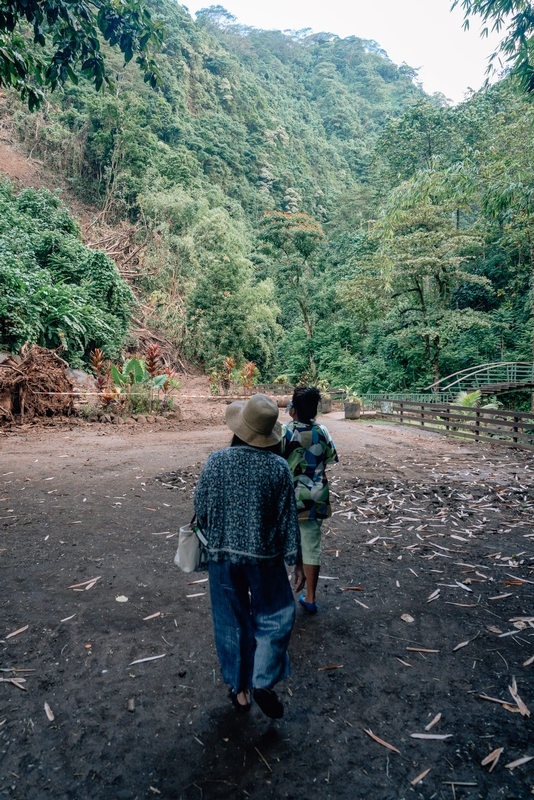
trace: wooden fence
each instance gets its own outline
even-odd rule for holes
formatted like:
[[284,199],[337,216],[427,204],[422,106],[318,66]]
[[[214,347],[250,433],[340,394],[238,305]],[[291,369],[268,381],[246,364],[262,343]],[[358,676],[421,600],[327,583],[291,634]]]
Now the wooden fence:
[[456,406],[454,405],[392,400],[390,404],[391,412],[383,412],[379,415],[398,424],[418,426],[431,431],[477,441],[524,448],[534,450],[534,414],[501,409],[497,410]]

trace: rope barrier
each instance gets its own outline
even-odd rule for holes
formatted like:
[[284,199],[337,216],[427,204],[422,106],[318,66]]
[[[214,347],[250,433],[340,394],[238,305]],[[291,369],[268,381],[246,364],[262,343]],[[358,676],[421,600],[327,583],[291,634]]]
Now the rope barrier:
[[[171,397],[178,397],[190,399],[201,399],[218,400],[222,399],[249,400],[253,395],[208,395],[180,394],[172,393]],[[88,392],[84,391],[76,392],[59,392],[33,391],[32,393],[37,395],[54,396],[63,396],[86,397],[92,396],[101,397],[109,397],[108,393]],[[292,395],[266,395],[267,397],[279,399],[290,398]],[[142,392],[129,392],[128,396],[142,394]],[[122,393],[115,396],[120,397]],[[125,394],[121,396],[127,396]]]

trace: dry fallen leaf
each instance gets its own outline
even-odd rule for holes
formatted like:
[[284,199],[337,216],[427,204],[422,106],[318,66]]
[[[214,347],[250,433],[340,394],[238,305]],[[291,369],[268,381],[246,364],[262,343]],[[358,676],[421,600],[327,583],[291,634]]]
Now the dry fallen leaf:
[[424,648],[412,647],[406,647],[407,652],[408,651],[414,652],[429,653],[438,653],[441,651],[437,650]]
[[44,709],[47,717],[50,722],[53,722],[55,718],[54,714],[51,709],[48,703],[46,701],[44,704]]
[[318,668],[318,671],[323,671],[337,669],[341,668],[345,665],[341,664],[337,664],[335,665],[331,665]]
[[401,615],[401,619],[407,623],[412,623],[415,621],[414,618],[410,615],[406,613]]
[[116,596],[115,600],[118,602],[123,603],[128,601],[128,597],[127,597],[123,595],[118,595],[120,596]]
[[412,786],[415,786],[427,776],[430,771],[430,768],[428,768],[410,782]]
[[534,759],[534,756],[526,756],[509,763],[505,765],[505,769],[506,768],[511,770],[517,767]]
[[501,634],[502,632],[502,630],[495,626],[492,625],[488,626],[487,627],[488,630],[497,634]]
[[528,666],[534,663],[534,656],[531,656],[530,658],[526,660],[523,664],[523,666]]
[[128,666],[135,664],[147,662],[163,658],[167,654],[161,654],[161,655],[150,657],[140,659],[130,662]]
[[454,652],[466,646],[470,643],[470,640],[466,640],[466,641],[460,643],[453,648],[453,652]]
[[462,607],[467,607],[471,608],[479,606],[478,605],[478,603],[472,604],[457,603],[455,602],[446,601],[446,604],[455,605],[453,606]]
[[439,713],[438,713],[425,728],[425,731],[428,731],[437,724],[440,720],[443,714]]
[[504,749],[503,747],[494,750],[486,757],[482,761],[480,765],[485,766],[491,763],[491,768],[490,766],[489,772],[493,771],[493,770],[497,763]]
[[523,717],[524,716],[530,717],[530,711],[522,700],[519,696],[517,690],[517,685],[515,677],[513,677],[511,686],[509,686],[509,690],[519,709]]
[[87,580],[87,581],[77,584],[66,587],[69,589],[76,589],[82,587],[84,587],[90,584],[94,584],[96,581],[100,580],[100,575],[99,577]]
[[481,699],[499,704],[504,705],[508,704],[506,703],[508,702],[497,698],[494,698],[483,693],[478,695],[480,699]]
[[445,740],[452,737],[452,734],[442,735],[444,734],[433,734],[419,733],[415,733],[410,735],[410,737],[415,739],[432,740]]
[[145,621],[153,619],[161,615],[161,612],[157,612],[155,613],[144,618],[143,617],[143,621]]
[[383,746],[390,750],[399,754],[401,754],[397,748],[381,739],[377,736],[369,729],[364,729],[364,732],[368,734],[370,737]]
[[10,683],[16,686],[20,689],[24,691],[27,691],[26,687],[22,686],[22,682],[26,682],[24,678],[0,678],[0,682]]
[[457,586],[471,593],[473,592],[473,590],[463,583],[458,581],[456,581]]
[[27,625],[11,633],[6,636],[6,640],[18,635],[19,634],[27,630],[29,626]]

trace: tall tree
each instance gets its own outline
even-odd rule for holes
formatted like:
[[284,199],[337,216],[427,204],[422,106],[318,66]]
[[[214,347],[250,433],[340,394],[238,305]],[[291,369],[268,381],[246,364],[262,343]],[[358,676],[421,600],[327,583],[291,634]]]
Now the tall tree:
[[466,270],[466,265],[479,247],[479,242],[472,232],[457,229],[455,217],[449,209],[422,202],[407,210],[390,210],[390,214],[382,220],[375,233],[379,241],[377,252],[362,265],[356,276],[344,285],[342,298],[359,317],[365,315],[365,308],[373,301],[375,316],[381,313],[387,325],[396,330],[397,346],[406,351],[422,351],[423,360],[436,382],[440,379],[440,361],[442,352],[462,330],[485,324],[483,315],[469,309],[455,309],[451,303],[452,292],[461,283],[488,284],[487,280]]
[[270,250],[274,258],[276,282],[284,294],[290,294],[300,311],[306,334],[310,372],[315,375],[316,369],[313,354],[312,340],[314,321],[311,305],[311,285],[314,269],[317,265],[315,257],[319,247],[326,237],[320,226],[306,213],[274,212],[264,214],[260,226],[260,238]]
[[197,276],[195,284],[187,299],[187,318],[190,336],[189,345],[191,354],[210,366],[218,365],[224,357],[231,356],[239,363],[245,356],[261,357],[263,364],[268,363],[278,331],[276,320],[279,310],[274,301],[272,283],[268,281],[252,286],[252,264],[246,257],[247,241],[243,231],[235,224],[224,210],[218,208],[207,213],[192,230],[191,234],[194,245]]
[[491,55],[488,71],[492,71],[494,64],[502,55],[513,76],[525,91],[530,92],[534,90],[534,6],[529,0],[454,0],[451,9],[461,5],[464,11],[464,27],[469,28],[470,17],[480,16],[485,26],[482,30],[482,35],[487,36],[489,29],[498,33],[506,32],[497,50]]
[[[105,57],[100,44],[100,36],[112,46],[117,46],[123,54],[126,63],[132,60],[134,55],[147,83],[154,87],[160,82],[158,66],[151,53],[151,49],[159,49],[163,39],[163,26],[159,21],[155,21],[143,0],[27,0],[0,0],[0,86],[13,87],[28,103],[30,110],[37,108],[44,100],[43,87],[54,89],[70,81],[77,83],[79,72],[92,80],[97,88],[112,82],[106,70]],[[33,35],[33,43],[29,39],[29,29]]]

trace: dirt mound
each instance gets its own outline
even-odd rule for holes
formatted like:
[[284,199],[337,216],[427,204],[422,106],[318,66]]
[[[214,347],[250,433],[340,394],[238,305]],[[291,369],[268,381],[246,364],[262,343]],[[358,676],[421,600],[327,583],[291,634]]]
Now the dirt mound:
[[58,394],[49,395],[41,393],[50,392],[72,392],[73,386],[67,375],[68,364],[54,352],[38,346],[34,344],[18,364],[15,358],[9,358],[0,365],[0,421],[14,421],[17,416],[22,421],[38,417],[72,414],[73,408],[73,397],[69,394],[64,395]]

